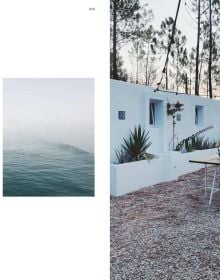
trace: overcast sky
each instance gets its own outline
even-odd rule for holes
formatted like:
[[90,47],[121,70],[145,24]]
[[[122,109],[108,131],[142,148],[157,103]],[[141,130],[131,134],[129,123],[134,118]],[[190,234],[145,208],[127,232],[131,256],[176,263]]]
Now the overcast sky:
[[[195,19],[195,15],[191,12],[189,10],[185,4],[185,1],[189,6],[190,4],[190,0],[182,0],[181,3],[178,17],[177,22],[177,28],[181,30],[183,34],[187,36],[187,46],[190,47],[194,46],[195,48],[196,40],[196,24],[192,17]],[[161,21],[168,17],[172,16],[171,17],[175,18],[177,8],[179,0],[142,0],[142,3],[148,3],[148,7],[153,10],[154,16],[154,20],[152,23],[155,28],[159,28]]]
[[[185,4],[190,5],[190,0],[182,0],[181,3],[179,13],[177,20],[177,28],[181,30],[182,34],[187,36],[187,40],[186,45],[189,50],[196,45],[196,35],[197,33],[196,28],[195,15],[190,11]],[[152,9],[154,15],[154,19],[148,25],[152,24],[156,30],[158,30],[162,21],[166,18],[171,17],[175,18],[176,13],[178,4],[178,0],[140,0],[141,5],[148,3],[148,9]],[[128,51],[131,47],[129,44],[121,50],[121,54],[123,55],[125,64],[129,72],[134,70],[131,64],[131,61],[129,57]],[[160,62],[161,68],[161,72],[164,65],[165,55]]]
[[47,140],[69,144],[83,149],[92,152],[94,151],[94,79],[4,79],[3,86],[3,99],[4,131],[4,140],[17,139],[21,137],[38,137]]

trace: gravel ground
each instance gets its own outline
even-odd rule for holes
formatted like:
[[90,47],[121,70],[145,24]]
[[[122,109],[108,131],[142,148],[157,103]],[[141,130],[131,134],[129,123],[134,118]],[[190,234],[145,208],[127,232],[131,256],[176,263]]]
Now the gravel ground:
[[[210,280],[215,279],[220,279],[220,192],[214,194],[211,208],[208,206],[209,194],[205,199],[204,194],[204,168],[196,172],[182,176],[176,181],[166,183],[162,183],[116,198],[111,198],[111,280],[155,280],[176,279],[181,280],[206,279]],[[212,177],[213,167],[209,167],[208,181],[211,182]]]

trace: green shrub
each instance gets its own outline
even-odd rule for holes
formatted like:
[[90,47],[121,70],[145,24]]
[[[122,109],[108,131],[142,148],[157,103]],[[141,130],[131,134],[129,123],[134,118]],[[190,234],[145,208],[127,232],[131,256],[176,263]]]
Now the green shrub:
[[213,148],[220,146],[218,142],[214,140],[210,140],[207,136],[207,138],[204,138],[204,136],[197,136],[193,135],[189,137],[182,140],[176,147],[176,151],[180,151],[183,146],[185,145],[186,151],[189,152],[193,151],[194,150],[201,150]]
[[118,161],[118,163],[122,163],[127,162],[136,161],[145,159],[150,160],[154,158],[155,156],[151,154],[146,152],[146,150],[150,147],[152,143],[150,141],[149,132],[147,132],[139,126],[137,127],[135,126],[133,131],[130,130],[130,134],[128,138],[128,139],[123,138],[123,143],[120,150],[115,150]]

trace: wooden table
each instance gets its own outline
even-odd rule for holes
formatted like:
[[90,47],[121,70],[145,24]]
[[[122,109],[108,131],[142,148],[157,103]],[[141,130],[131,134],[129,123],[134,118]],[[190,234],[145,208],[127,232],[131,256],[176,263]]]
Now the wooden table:
[[[194,163],[198,163],[205,164],[205,197],[206,195],[206,188],[211,189],[210,199],[209,201],[209,205],[211,205],[213,194],[215,192],[220,191],[220,189],[219,187],[215,187],[216,179],[218,177],[220,177],[220,175],[217,174],[217,170],[219,166],[220,168],[220,157],[216,157],[212,156],[213,157],[199,159],[193,160],[189,160],[189,162]],[[208,187],[207,184],[207,165],[211,165],[209,164],[217,166],[216,167],[215,170],[211,187]]]

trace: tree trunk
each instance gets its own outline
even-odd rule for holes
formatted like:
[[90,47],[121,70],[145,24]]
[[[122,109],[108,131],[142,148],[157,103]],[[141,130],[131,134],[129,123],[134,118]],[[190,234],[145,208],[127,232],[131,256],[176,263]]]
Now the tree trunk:
[[206,93],[208,99],[209,97],[209,80],[207,76],[206,90]]
[[192,94],[192,70],[190,68],[190,94]]
[[148,71],[149,57],[149,42],[148,44],[148,49],[146,63],[145,79],[145,84],[148,85],[149,85]]
[[178,93],[179,87],[179,47],[177,47],[177,66],[176,81],[176,90]]
[[139,60],[137,56],[137,60],[136,64],[137,62],[136,71],[136,84],[138,84],[139,78]]
[[114,0],[113,3],[113,52],[112,56],[113,62],[113,71],[112,78],[117,80],[118,79],[117,62],[117,5],[116,0]]
[[139,43],[137,43],[137,50],[136,65],[136,84],[138,84],[139,78]]
[[212,36],[212,2],[213,1],[209,0],[209,55],[208,72],[209,89],[209,97],[212,98],[213,98],[212,91],[212,51],[213,47]]
[[185,93],[188,94],[188,76],[186,73],[185,78]]
[[145,69],[145,85],[148,85],[148,57],[146,62]]
[[199,95],[199,58],[200,42],[200,36],[201,28],[200,24],[201,16],[201,0],[198,0],[198,25],[197,36],[197,40],[196,57],[196,70],[195,77],[196,75],[195,80],[195,95]]
[[167,66],[165,70],[166,80],[166,90],[168,90],[168,68]]

